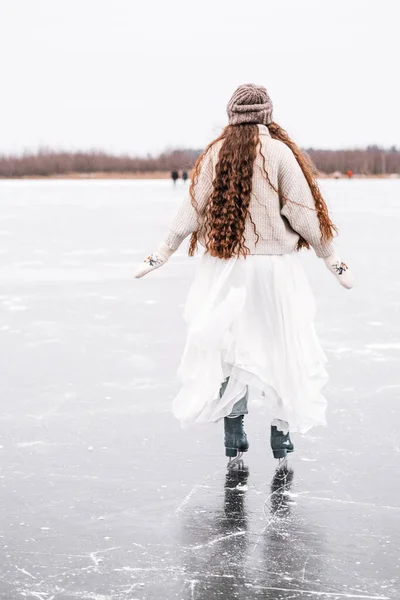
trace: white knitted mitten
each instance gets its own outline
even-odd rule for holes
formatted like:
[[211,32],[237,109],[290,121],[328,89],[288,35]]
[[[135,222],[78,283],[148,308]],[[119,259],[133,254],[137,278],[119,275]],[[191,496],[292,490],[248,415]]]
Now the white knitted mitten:
[[162,266],[169,258],[174,252],[165,243],[161,243],[156,250],[147,257],[138,267],[135,274],[135,278],[140,278],[152,271]]
[[347,266],[339,257],[335,251],[333,254],[328,257],[324,259],[324,261],[327,267],[333,274],[337,279],[342,286],[350,290],[354,285],[354,276],[351,270]]

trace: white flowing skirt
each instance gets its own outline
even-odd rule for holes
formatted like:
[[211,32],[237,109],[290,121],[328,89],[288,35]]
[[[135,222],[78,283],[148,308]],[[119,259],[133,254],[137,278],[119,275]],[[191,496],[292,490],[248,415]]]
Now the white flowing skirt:
[[[173,403],[173,413],[184,426],[199,422],[213,422],[229,415],[235,402],[249,392],[249,410],[258,403],[262,402],[269,418],[287,421],[292,432],[305,432],[315,425],[325,425],[326,401],[320,392],[328,380],[325,364],[326,359],[314,330],[315,302],[298,255],[293,253],[282,255],[254,255],[226,260],[216,258],[206,254],[202,257],[186,302],[184,315],[188,328],[187,340],[178,373],[182,386]],[[224,394],[220,397],[220,387],[228,376],[229,381]]]

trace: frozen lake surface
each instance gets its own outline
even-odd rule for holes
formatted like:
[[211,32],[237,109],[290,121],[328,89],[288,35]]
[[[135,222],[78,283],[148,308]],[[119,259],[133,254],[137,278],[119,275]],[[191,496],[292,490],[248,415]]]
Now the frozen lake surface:
[[269,425],[258,410],[246,419],[250,445],[245,471],[227,476],[221,423],[182,431],[170,413],[170,403],[178,388],[176,372],[185,337],[182,309],[197,260],[186,257],[186,245],[162,268],[139,281],[132,278],[137,262],[157,245],[183,197],[184,188],[165,181],[0,182],[0,274],[1,392],[0,447],[1,469],[0,599],[73,600],[199,600],[380,599],[400,599],[400,377],[400,181],[325,181],[322,185],[341,231],[339,251],[357,275],[357,288],[349,292],[341,288],[319,260],[309,253],[303,258],[319,306],[317,328],[329,360],[329,426],[295,438],[296,451],[291,462],[294,473],[290,491],[282,489],[269,448]]

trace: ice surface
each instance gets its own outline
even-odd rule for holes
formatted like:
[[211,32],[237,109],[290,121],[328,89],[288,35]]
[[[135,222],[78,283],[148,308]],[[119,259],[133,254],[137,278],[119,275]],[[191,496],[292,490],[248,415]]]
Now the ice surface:
[[1,538],[0,597],[9,600],[20,598],[43,600],[159,600],[292,599],[400,599],[400,483],[399,395],[400,273],[399,267],[400,181],[323,181],[340,232],[339,251],[357,274],[357,287],[350,292],[341,288],[321,263],[311,253],[303,257],[319,306],[317,327],[329,360],[329,428],[317,428],[304,438],[297,435],[290,492],[275,473],[268,445],[268,425],[260,408],[247,418],[250,445],[245,470],[226,474],[221,425],[200,426],[182,431],[169,412],[170,403],[178,388],[176,370],[184,342],[182,307],[197,259],[187,259],[183,247],[166,266],[141,280],[133,279],[135,264],[157,245],[183,195],[183,185],[173,189],[169,182],[0,182],[0,261],[1,417],[0,421],[1,495]]

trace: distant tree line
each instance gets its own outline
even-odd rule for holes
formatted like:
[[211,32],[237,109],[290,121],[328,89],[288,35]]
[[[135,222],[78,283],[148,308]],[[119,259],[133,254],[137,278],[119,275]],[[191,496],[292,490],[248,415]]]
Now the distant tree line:
[[364,149],[338,150],[321,150],[309,148],[307,151],[318,171],[327,174],[331,174],[338,171],[343,173],[350,170],[354,173],[369,175],[374,175],[400,173],[400,150],[394,146],[389,149],[385,149],[377,146],[369,146]]
[[[118,156],[99,151],[79,152],[59,152],[46,149],[42,149],[35,153],[25,153],[19,156],[12,156],[0,155],[0,177],[7,178],[15,178],[27,176],[48,176],[65,175],[69,173],[87,174],[94,173],[150,173],[158,171],[170,171],[175,168],[191,170],[201,150],[187,149],[168,150],[156,156],[134,157],[127,155]],[[372,175],[395,173],[400,173],[400,151],[395,147],[384,149],[377,146],[370,146],[364,149],[342,150],[321,150],[310,148],[306,150],[315,165],[317,170],[325,174],[331,174],[337,171],[344,173],[349,170],[359,174]]]
[[28,176],[43,176],[62,175],[70,173],[88,174],[93,173],[149,173],[157,171],[169,171],[175,168],[191,168],[200,152],[199,150],[172,150],[166,151],[154,157],[150,155],[146,157],[134,157],[127,155],[114,155],[99,151],[79,152],[59,152],[46,149],[42,149],[35,153],[25,153],[19,156],[12,156],[0,155],[0,177],[13,178]]

